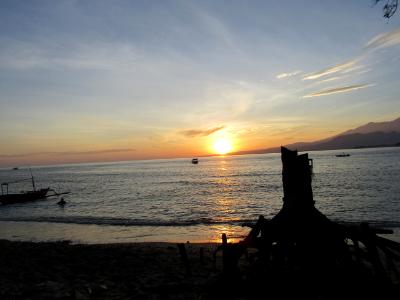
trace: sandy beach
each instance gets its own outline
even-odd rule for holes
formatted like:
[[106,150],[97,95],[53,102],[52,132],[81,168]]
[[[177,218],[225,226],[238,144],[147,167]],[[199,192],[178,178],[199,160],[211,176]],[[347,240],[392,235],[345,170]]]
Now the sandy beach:
[[[168,243],[145,243],[90,245],[72,245],[67,242],[47,243],[13,242],[2,240],[0,244],[0,299],[168,299],[201,299],[206,298],[209,284],[219,272],[213,269],[212,260],[212,252],[216,248],[216,244],[185,244],[191,268],[191,276],[187,275],[176,244]],[[200,262],[200,249],[202,249],[204,259]]]
[[[188,274],[176,244],[170,243],[101,244],[95,245],[71,244],[67,241],[46,243],[20,242],[0,240],[0,299],[76,299],[80,300],[91,299],[252,299],[260,293],[269,294],[274,299],[290,299],[289,295],[309,296],[309,299],[336,299],[340,295],[341,299],[381,299],[396,299],[391,296],[398,293],[398,287],[388,294],[381,294],[381,285],[371,280],[367,273],[358,278],[347,272],[339,272],[340,276],[327,276],[329,270],[314,274],[311,279],[303,274],[310,274],[297,269],[286,270],[276,269],[271,264],[273,277],[267,272],[249,268],[243,257],[240,264],[247,267],[240,280],[229,274],[223,274],[221,252],[217,256],[215,268],[213,262],[213,254],[219,244],[185,244],[191,273]],[[277,291],[281,297],[276,298]],[[346,292],[349,287],[352,291]]]

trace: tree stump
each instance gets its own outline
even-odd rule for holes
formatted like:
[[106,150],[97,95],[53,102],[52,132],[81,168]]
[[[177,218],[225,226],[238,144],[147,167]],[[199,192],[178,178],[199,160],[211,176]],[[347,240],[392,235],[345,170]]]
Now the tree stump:
[[[238,272],[237,264],[240,257],[247,248],[258,248],[258,258],[244,276],[246,280],[244,285],[250,298],[256,295],[267,283],[268,295],[272,298],[285,299],[302,296],[311,299],[333,299],[346,298],[387,299],[391,298],[394,285],[388,283],[386,274],[379,259],[378,246],[388,255],[400,248],[398,243],[376,236],[372,230],[368,230],[368,235],[363,228],[340,225],[330,220],[315,207],[312,189],[312,162],[306,153],[299,156],[297,152],[281,147],[283,192],[284,192],[282,209],[270,220],[266,220],[261,216],[246,238],[237,244],[227,244],[226,237],[222,246],[223,252],[224,273]],[[361,262],[359,242],[363,243],[369,262],[365,263]],[[372,273],[365,267],[369,264],[373,264]],[[352,250],[346,240],[352,240],[354,245]],[[396,254],[389,256],[395,258]]]

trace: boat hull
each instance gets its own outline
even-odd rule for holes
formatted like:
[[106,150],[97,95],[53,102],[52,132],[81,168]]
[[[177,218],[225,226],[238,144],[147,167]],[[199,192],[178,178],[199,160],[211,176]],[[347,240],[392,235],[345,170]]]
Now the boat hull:
[[31,191],[24,193],[16,194],[12,194],[0,195],[0,203],[4,205],[5,204],[10,204],[28,202],[34,201],[46,198],[46,196],[50,189],[46,188],[47,189],[42,189],[35,191]]

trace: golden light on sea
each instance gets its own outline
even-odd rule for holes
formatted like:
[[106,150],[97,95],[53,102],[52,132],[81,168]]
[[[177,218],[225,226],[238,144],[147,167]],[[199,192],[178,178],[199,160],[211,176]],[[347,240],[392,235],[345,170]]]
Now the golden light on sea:
[[224,155],[232,151],[232,145],[231,141],[225,138],[219,138],[215,140],[213,144],[213,148],[216,153],[222,155]]

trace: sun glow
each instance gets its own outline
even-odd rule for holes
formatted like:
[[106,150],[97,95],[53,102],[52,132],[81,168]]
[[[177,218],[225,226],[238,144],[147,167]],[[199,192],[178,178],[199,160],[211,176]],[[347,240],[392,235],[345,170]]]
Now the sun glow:
[[227,154],[228,153],[232,150],[232,146],[230,141],[226,139],[222,138],[218,139],[214,142],[213,147],[216,152],[217,153],[221,155]]

